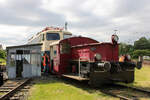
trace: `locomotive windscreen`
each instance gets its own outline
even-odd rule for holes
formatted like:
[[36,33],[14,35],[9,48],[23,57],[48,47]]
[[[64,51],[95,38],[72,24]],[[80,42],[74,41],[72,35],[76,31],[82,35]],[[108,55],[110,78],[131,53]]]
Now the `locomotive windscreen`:
[[46,35],[46,39],[49,40],[60,40],[60,35],[57,33],[47,33]]

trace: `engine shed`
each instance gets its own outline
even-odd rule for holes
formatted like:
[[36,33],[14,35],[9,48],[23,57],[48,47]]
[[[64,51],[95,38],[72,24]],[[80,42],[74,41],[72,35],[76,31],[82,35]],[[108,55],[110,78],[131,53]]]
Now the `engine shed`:
[[30,44],[15,46],[11,46],[6,48],[7,52],[7,62],[6,69],[8,77],[8,79],[18,78],[22,77],[25,78],[30,77],[34,77],[41,76],[41,49],[42,43],[37,43],[39,44]]

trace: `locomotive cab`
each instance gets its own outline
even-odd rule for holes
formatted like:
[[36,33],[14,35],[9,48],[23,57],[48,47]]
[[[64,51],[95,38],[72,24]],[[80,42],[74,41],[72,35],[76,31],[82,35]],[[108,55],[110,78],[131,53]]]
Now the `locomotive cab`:
[[49,44],[53,43],[51,42],[56,42],[56,41],[68,38],[72,36],[72,33],[68,31],[63,29],[64,28],[54,27],[48,27],[44,28],[41,32],[38,32],[35,36],[31,37],[28,41],[28,44],[42,43],[42,47],[41,51],[44,53],[45,51],[49,56]]
[[[54,43],[61,40],[68,38],[72,36],[72,33],[68,31],[63,29],[64,28],[54,27],[47,27],[45,28],[40,32],[38,32],[35,36],[31,37],[28,41],[28,44],[32,44],[41,43],[42,45],[41,49],[42,53],[41,51],[42,58],[41,71],[44,71],[45,66],[48,66],[46,67],[48,70],[51,62],[49,64],[49,61],[43,59],[47,59],[49,60],[51,56],[50,55],[51,49],[50,51],[49,44]],[[51,54],[53,54],[52,52]]]

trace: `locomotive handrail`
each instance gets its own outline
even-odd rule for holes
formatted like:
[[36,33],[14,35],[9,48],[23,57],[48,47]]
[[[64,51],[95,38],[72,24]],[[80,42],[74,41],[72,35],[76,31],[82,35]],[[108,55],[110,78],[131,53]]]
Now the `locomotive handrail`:
[[79,79],[80,77],[80,56],[79,58]]
[[80,78],[80,59],[82,58],[82,59],[87,57],[80,57],[79,58],[79,80]]
[[79,47],[88,46],[97,45],[102,44],[100,45],[105,44],[113,45],[112,44],[111,42],[101,42],[103,43],[99,42],[101,43],[93,43],[87,44],[83,44],[72,46],[70,47],[72,48]]
[[[80,58],[80,62],[95,62],[93,61],[85,60],[81,60]],[[74,61],[78,62],[79,60],[77,58],[76,60],[72,60],[70,61]]]

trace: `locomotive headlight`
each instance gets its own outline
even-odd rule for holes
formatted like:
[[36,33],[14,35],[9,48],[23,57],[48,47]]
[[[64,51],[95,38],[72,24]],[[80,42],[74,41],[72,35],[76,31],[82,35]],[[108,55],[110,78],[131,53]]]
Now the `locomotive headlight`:
[[102,57],[101,56],[99,53],[96,53],[95,56],[96,60],[101,60]]
[[110,71],[111,67],[111,66],[110,62],[106,61],[105,62],[101,62],[96,65],[102,70],[107,72]]
[[120,38],[116,35],[114,35],[114,39],[117,43],[119,39]]
[[112,42],[113,44],[117,44],[117,43],[119,39],[119,37],[115,34],[113,34],[111,38],[112,38]]

